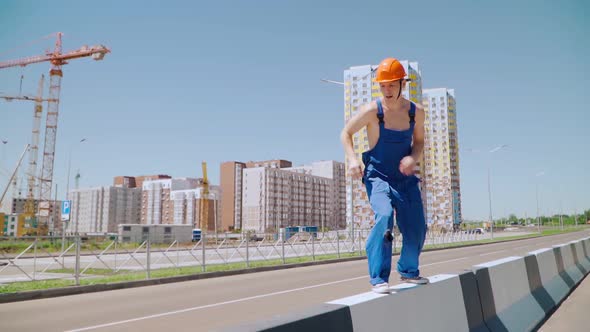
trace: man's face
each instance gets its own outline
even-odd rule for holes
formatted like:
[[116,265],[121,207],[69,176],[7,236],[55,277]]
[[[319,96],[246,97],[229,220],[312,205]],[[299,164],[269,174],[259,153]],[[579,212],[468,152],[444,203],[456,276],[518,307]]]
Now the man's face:
[[383,96],[386,100],[396,100],[398,96],[400,90],[400,84],[402,84],[402,79],[397,81],[380,83],[380,89]]

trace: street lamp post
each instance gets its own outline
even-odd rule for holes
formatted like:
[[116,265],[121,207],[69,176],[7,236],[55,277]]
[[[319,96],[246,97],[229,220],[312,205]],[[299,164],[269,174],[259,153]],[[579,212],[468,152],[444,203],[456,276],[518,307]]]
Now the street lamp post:
[[[354,245],[354,191],[354,186],[352,177],[350,177],[350,212],[351,210],[350,219],[350,231],[352,242],[353,247]],[[346,83],[337,81],[325,79],[321,79],[322,82],[339,85],[345,86],[345,84]],[[349,97],[348,106],[349,111],[352,112],[352,92]]]
[[[488,190],[489,212],[490,225],[491,233],[491,239],[495,238],[494,237],[494,224],[492,212],[492,208],[491,187],[491,156],[488,162]],[[498,146],[488,151],[490,155],[504,148],[508,147],[508,145],[504,144],[499,146]]]
[[536,185],[536,213],[537,217],[538,231],[541,235],[541,226],[539,214],[539,205],[538,188],[538,182]]
[[[77,145],[72,145],[70,148],[68,159],[68,169],[66,185],[66,200],[69,200],[70,197],[69,192],[69,188],[71,173],[71,163],[72,155],[74,148]],[[75,232],[75,234],[78,235],[78,221],[76,217]],[[87,140],[86,138],[82,138],[78,143],[79,145]],[[73,213],[70,213],[70,220],[69,220],[71,223],[72,219]],[[63,228],[63,232],[65,235],[66,227],[68,226],[64,226]],[[70,212],[72,212],[72,208],[70,206]]]
[[494,238],[493,234],[493,220],[492,211],[491,192],[490,167],[488,164],[488,192],[489,212],[489,216],[490,224],[491,236],[492,240]]
[[[354,214],[354,183],[352,177],[350,179],[350,207],[351,211],[350,220],[350,226],[352,245],[354,251],[354,225],[355,221]],[[319,79],[323,82],[338,85],[345,87],[345,83],[338,81],[326,79]],[[352,116],[352,85],[348,101],[348,109]],[[369,73],[360,78],[361,80],[365,79],[373,73],[375,69],[371,67]]]
[[[534,182],[536,182],[536,212],[537,216],[538,232],[541,233],[541,221],[539,213],[539,187],[538,189],[539,185],[538,180]],[[544,175],[546,173],[543,171],[541,171],[535,174],[536,179],[537,178]]]
[[[70,148],[68,159],[68,171],[67,176],[66,195],[66,199],[70,198],[69,197],[69,188],[71,173],[71,162],[73,150],[76,145],[72,145]],[[77,143],[80,144],[86,141],[88,139],[84,138]]]

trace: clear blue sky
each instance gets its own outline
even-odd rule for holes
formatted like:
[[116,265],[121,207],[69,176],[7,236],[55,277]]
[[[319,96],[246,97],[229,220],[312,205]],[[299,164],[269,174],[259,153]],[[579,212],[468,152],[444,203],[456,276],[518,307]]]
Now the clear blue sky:
[[[321,77],[342,80],[343,70],[351,65],[374,64],[389,56],[420,62],[424,88],[444,87],[455,88],[461,153],[461,180],[464,216],[471,219],[487,217],[486,154],[468,153],[468,149],[488,150],[499,144],[510,144],[510,148],[495,153],[491,162],[494,216],[535,214],[535,180],[540,182],[541,213],[558,213],[561,199],[565,213],[590,208],[589,112],[587,98],[590,82],[589,7],[586,1],[441,1],[98,1],[27,1],[7,0],[0,3],[0,60],[39,54],[53,45],[53,38],[29,44],[55,31],[64,32],[64,50],[72,50],[84,45],[103,44],[113,49],[101,63],[86,59],[75,60],[64,67],[55,170],[61,198],[65,194],[68,151],[73,145],[72,169],[81,171],[80,187],[109,185],[115,175],[169,174],[175,177],[200,177],[200,161],[207,160],[213,182],[219,182],[219,162],[233,160],[289,159],[296,165],[327,159],[344,160],[338,136],[343,124],[343,88],[319,82]],[[9,173],[30,136],[32,104],[0,101],[0,138],[10,141],[0,149],[0,189],[4,188]],[[20,75],[24,75],[23,91],[34,94],[39,76],[48,72],[49,64],[37,64],[26,67],[0,70],[0,93],[18,93]],[[536,179],[534,174],[542,170],[547,174]],[[76,147],[81,137],[89,140]]]

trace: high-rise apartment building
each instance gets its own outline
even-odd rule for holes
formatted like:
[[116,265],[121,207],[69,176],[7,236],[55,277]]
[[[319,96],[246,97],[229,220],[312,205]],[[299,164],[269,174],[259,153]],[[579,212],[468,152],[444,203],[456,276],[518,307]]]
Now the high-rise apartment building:
[[203,195],[203,179],[191,178],[173,178],[168,179],[144,181],[142,187],[141,224],[190,224],[197,228],[206,225],[206,230],[211,231],[227,231],[228,229],[220,226],[220,219],[221,205],[219,204],[221,197],[220,186],[209,185],[209,204],[208,219],[205,223],[201,223],[200,216],[200,200]]
[[424,153],[423,178],[426,190],[426,197],[424,203],[426,207],[426,216],[427,222],[442,226],[449,227],[460,224],[462,219],[461,210],[460,178],[459,171],[459,151],[455,95],[453,89],[439,88],[437,89],[424,89],[423,94],[423,104],[425,111],[425,133],[426,139]]
[[247,168],[263,167],[272,168],[284,168],[292,166],[292,161],[277,159],[276,160],[256,161],[241,162],[235,161],[223,162],[220,167],[221,204],[222,208],[221,213],[221,227],[228,229],[243,229],[242,224],[243,212],[242,208],[243,186],[243,170]]
[[117,233],[119,224],[138,224],[140,220],[141,188],[135,188],[118,187],[110,186],[106,186],[96,188],[71,190],[69,196],[72,201],[70,221],[68,232],[72,232],[77,224],[79,233]]

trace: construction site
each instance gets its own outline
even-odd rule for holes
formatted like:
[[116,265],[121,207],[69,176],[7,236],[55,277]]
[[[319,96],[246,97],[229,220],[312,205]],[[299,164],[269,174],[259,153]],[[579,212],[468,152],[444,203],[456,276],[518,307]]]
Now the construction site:
[[[0,236],[20,237],[27,236],[51,236],[74,232],[68,226],[69,217],[62,218],[61,203],[57,196],[57,185],[54,186],[54,171],[59,122],[60,93],[64,74],[62,68],[73,60],[91,58],[96,61],[102,60],[111,50],[104,45],[84,46],[72,51],[62,51],[62,33],[58,32],[44,38],[55,38],[55,48],[42,54],[0,62],[0,69],[28,66],[38,64],[50,64],[48,93],[46,90],[45,75],[40,75],[36,95],[27,95],[22,92],[22,74],[19,92],[11,95],[0,93],[0,101],[30,103],[32,107],[32,127],[29,140],[13,168],[3,171],[9,179],[1,190],[0,203]],[[215,229],[213,207],[209,198],[209,185],[206,162],[202,162],[203,176],[199,183],[202,194],[198,201],[197,207],[198,219],[194,226],[207,230]],[[68,166],[66,196],[69,200],[70,164]],[[74,188],[78,189],[79,174],[76,174]],[[23,190],[22,185],[26,180],[26,189]],[[8,140],[2,140],[3,145],[7,144]],[[42,125],[43,119],[45,123],[44,131]]]
[[[62,67],[74,60],[90,58],[96,61],[102,60],[111,50],[105,45],[83,46],[71,51],[62,51],[62,33],[58,32],[44,37],[55,39],[54,49],[40,54],[0,62],[0,69],[24,67],[31,65],[49,65],[49,87],[46,86],[45,75],[41,75],[38,82],[36,95],[28,95],[22,92],[23,75],[21,75],[20,88],[18,92],[13,94],[0,93],[0,102],[15,102],[32,104],[32,126],[28,142],[19,157],[16,166],[2,171],[8,180],[4,187],[0,189],[0,236],[16,237],[39,236],[51,236],[77,233],[77,227],[69,227],[70,216],[62,216],[61,203],[57,196],[57,185],[54,180],[55,158],[59,124],[60,96],[64,74]],[[202,193],[198,199],[196,210],[197,216],[194,227],[206,230],[215,230],[215,225],[212,201],[209,197],[209,185],[206,162],[202,162],[202,176],[199,182],[199,187]],[[70,194],[71,160],[68,165],[66,199],[71,200]],[[78,183],[80,176],[79,171],[75,176],[74,189],[78,189]],[[9,140],[2,140],[3,147]],[[80,143],[87,139],[83,138]]]
[[[22,94],[22,75],[21,79],[21,91],[14,95],[0,94],[0,99],[7,102],[24,102],[33,104],[33,124],[29,143],[25,146],[16,166],[12,169],[8,183],[2,190],[0,198],[0,209],[6,204],[10,205],[10,215],[6,216],[4,211],[0,217],[0,234],[6,236],[41,236],[61,233],[60,203],[53,194],[54,174],[54,163],[56,152],[56,143],[59,124],[59,110],[61,86],[63,75],[62,67],[73,60],[90,57],[97,61],[101,60],[111,51],[105,46],[84,46],[72,51],[62,52],[62,33],[58,32],[49,36],[55,38],[55,46],[53,50],[37,55],[0,62],[0,70],[15,67],[23,67],[36,64],[50,64],[48,93],[45,95],[45,75],[40,76],[37,92],[34,96]],[[24,195],[18,187],[19,182],[17,176],[20,167],[25,167],[25,156],[28,160],[26,174],[26,191]],[[46,120],[43,132],[41,125],[43,118]],[[11,194],[7,193],[12,186]],[[41,161],[40,168],[37,160]],[[2,210],[7,211],[5,206]]]

